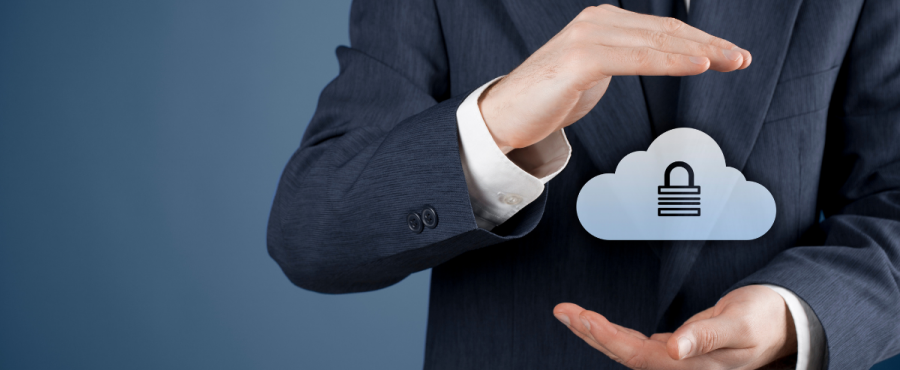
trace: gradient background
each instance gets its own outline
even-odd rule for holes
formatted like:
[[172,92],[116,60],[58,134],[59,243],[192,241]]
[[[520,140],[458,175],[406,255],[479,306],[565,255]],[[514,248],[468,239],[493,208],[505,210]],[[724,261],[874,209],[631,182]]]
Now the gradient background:
[[[429,272],[418,273],[390,288],[368,293],[334,296],[304,291],[291,285],[265,251],[265,228],[270,205],[281,169],[295,148],[314,110],[319,92],[338,71],[334,48],[347,42],[348,0],[311,1],[267,0],[152,1],[0,1],[0,369],[283,369],[420,369],[423,358]],[[894,359],[876,368],[900,368],[900,361]]]

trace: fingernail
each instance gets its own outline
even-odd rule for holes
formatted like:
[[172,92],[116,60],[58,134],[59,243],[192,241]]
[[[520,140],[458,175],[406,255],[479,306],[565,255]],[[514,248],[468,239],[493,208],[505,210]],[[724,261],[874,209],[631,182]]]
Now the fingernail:
[[591,325],[590,325],[589,321],[584,318],[581,318],[581,320],[585,328],[589,331],[591,329]]
[[741,53],[744,58],[744,63],[748,63],[752,60],[752,56],[751,55],[748,51],[736,46],[737,47],[732,48],[731,50],[737,51]]
[[736,61],[741,55],[741,53],[737,51],[729,50],[724,50],[723,48],[723,53],[726,58],[732,61]]
[[568,327],[569,325],[570,327],[570,321],[567,315],[561,314],[554,314],[555,317],[561,322]]
[[700,57],[691,56],[689,59],[692,63],[699,64],[705,64],[706,62],[704,58]]
[[679,359],[683,359],[687,357],[691,353],[692,347],[692,343],[689,339],[685,338],[679,338],[677,344],[678,342],[678,347]]

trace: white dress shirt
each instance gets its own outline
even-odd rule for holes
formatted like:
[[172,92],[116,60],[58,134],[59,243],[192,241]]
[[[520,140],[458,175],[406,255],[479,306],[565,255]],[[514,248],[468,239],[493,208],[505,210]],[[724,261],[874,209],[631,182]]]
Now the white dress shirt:
[[[504,154],[496,144],[485,123],[477,101],[485,89],[498,80],[501,76],[485,84],[470,94],[457,110],[460,156],[471,202],[478,227],[490,230],[506,221],[540,196],[544,189],[544,185],[562,171],[569,161],[572,150],[563,130],[559,130],[536,144]],[[816,316],[806,303],[790,291],[782,287],[767,285],[783,298],[793,318],[798,341],[797,370],[817,370],[823,368],[825,345],[824,331]]]

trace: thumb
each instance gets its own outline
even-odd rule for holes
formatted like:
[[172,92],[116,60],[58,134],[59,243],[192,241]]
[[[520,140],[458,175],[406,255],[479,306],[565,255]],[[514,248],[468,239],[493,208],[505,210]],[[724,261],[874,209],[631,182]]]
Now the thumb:
[[745,340],[740,330],[741,324],[734,317],[718,316],[716,317],[687,323],[674,332],[667,342],[667,353],[674,359],[679,360],[705,354],[721,348],[731,348],[741,346]]

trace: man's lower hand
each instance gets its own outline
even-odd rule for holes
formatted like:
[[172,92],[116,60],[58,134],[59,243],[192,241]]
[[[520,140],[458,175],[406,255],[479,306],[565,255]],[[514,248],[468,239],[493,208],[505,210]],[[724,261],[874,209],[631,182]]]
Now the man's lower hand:
[[796,352],[797,346],[795,329],[791,315],[783,299],[771,289],[763,286],[747,286],[734,290],[725,296],[713,307],[696,314],[673,333],[658,333],[648,337],[634,330],[611,323],[603,316],[570,303],[559,304],[553,311],[555,316],[583,340],[612,359],[632,369],[756,369]]

